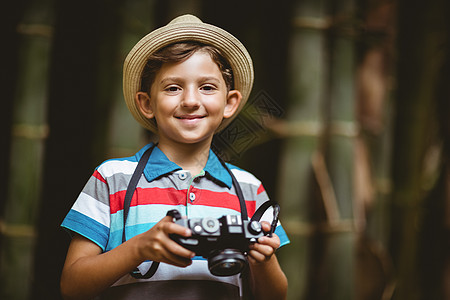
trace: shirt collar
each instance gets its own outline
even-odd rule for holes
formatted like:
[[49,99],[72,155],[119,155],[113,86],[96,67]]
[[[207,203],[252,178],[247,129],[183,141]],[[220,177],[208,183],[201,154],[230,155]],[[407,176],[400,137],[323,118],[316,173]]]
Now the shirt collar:
[[[148,181],[150,182],[163,175],[172,172],[183,169],[175,163],[169,160],[165,154],[156,146],[153,150],[150,156],[146,166],[143,173]],[[215,179],[225,184],[230,189],[232,185],[232,180],[231,176],[225,168],[221,163],[219,159],[214,152],[210,148],[209,153],[208,160],[204,168],[205,172]],[[142,148],[136,155],[138,162],[146,150],[154,144],[151,143]]]
[[232,184],[232,180],[231,176],[222,164],[219,159],[214,152],[210,149],[209,151],[209,155],[208,160],[204,169],[209,175],[225,184],[229,188],[231,188]]

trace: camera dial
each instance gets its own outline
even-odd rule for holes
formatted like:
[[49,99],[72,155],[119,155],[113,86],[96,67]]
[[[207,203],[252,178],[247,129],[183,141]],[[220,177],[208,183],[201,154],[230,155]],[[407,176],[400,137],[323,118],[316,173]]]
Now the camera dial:
[[218,220],[210,217],[205,217],[207,218],[203,218],[201,224],[203,228],[203,230],[207,232],[208,233],[213,233],[219,230],[220,228],[220,224]]
[[248,229],[251,234],[257,235],[261,233],[262,232],[262,228],[260,223],[257,221],[252,221],[248,223]]

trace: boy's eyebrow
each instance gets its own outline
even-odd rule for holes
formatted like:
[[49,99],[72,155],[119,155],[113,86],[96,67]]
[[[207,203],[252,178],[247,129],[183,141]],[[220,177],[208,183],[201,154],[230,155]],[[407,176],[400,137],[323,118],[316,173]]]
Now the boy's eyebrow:
[[[184,81],[184,79],[183,77],[171,76],[169,77],[163,78],[160,82],[161,85],[174,82],[180,82]],[[201,76],[203,77],[199,77],[197,81],[202,82],[210,81],[214,81],[218,83],[220,82],[220,79],[215,76]]]
[[182,78],[180,77],[170,76],[172,77],[166,77],[161,80],[160,83],[163,84],[167,82],[178,82],[182,80]]
[[215,84],[219,84],[220,82],[220,78],[218,78],[215,76],[202,76],[204,77],[200,77],[198,81],[201,82],[214,82]]

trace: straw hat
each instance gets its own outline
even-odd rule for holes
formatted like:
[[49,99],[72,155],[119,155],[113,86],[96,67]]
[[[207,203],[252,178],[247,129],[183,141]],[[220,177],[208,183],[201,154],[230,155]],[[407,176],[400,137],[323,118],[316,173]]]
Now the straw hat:
[[124,62],[123,75],[123,90],[126,104],[133,116],[143,127],[156,133],[157,129],[154,123],[142,115],[135,101],[135,94],[140,90],[141,82],[141,75],[147,61],[148,56],[158,50],[172,43],[184,41],[195,41],[214,46],[220,50],[228,61],[233,71],[234,81],[234,88],[242,93],[242,100],[235,114],[230,118],[224,119],[217,131],[219,131],[226,127],[239,112],[247,101],[253,85],[254,73],[252,61],[250,55],[241,42],[229,33],[222,29],[213,25],[204,23],[198,18],[192,15],[183,15],[174,19],[168,24],[149,33],[138,42],[129,53]]

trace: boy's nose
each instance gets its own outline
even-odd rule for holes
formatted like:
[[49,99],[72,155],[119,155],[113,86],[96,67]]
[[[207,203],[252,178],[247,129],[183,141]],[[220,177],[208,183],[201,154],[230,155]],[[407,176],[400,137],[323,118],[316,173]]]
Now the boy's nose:
[[186,89],[183,95],[182,102],[181,100],[181,105],[184,107],[198,107],[200,106],[199,95],[198,91],[195,89]]

